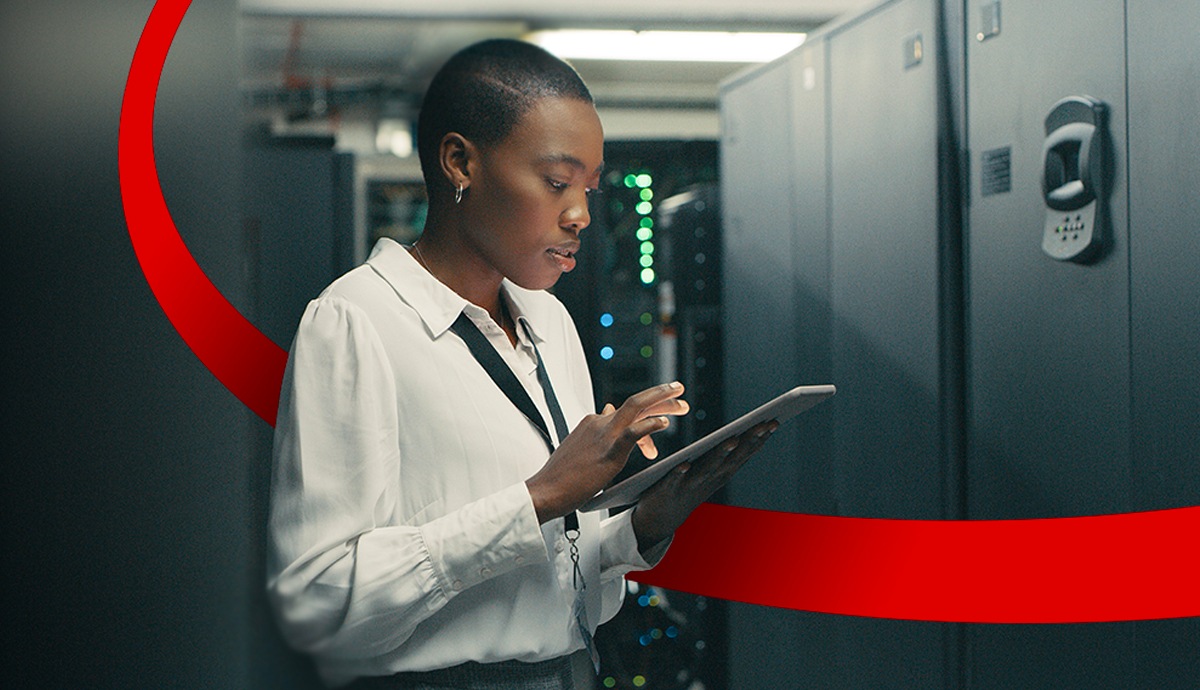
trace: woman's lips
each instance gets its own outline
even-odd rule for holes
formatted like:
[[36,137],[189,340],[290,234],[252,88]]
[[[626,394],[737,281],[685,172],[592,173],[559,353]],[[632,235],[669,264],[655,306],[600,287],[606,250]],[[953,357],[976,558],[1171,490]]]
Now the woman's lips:
[[559,265],[560,269],[564,272],[569,272],[574,269],[576,264],[575,253],[578,250],[561,247],[553,247],[547,250],[547,251]]

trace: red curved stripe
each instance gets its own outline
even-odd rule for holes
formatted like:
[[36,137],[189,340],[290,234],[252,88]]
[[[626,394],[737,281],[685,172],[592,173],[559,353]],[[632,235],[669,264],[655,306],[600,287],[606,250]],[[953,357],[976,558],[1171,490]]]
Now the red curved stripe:
[[220,293],[203,272],[182,241],[163,198],[154,159],[153,132],[154,106],[165,58],[191,0],[161,0],[156,3],[141,36],[133,58],[123,98],[118,147],[120,184],[128,229],[136,256],[148,283],[165,314],[195,355],[229,390],[260,417],[273,426],[287,353],[246,320]]
[[654,570],[630,575],[631,579],[667,588],[753,604],[857,616],[933,621],[1008,623],[1061,623],[1121,621],[1200,616],[1200,507],[1148,512],[1071,518],[988,521],[932,521],[853,518],[793,514],[705,504],[681,527],[665,559]]
[[[630,577],[648,584],[754,604],[847,615],[934,621],[1013,623],[1095,622],[1200,616],[1200,557],[1195,540],[1200,531],[1200,507],[1119,515],[1019,521],[917,521],[849,518],[780,513],[706,504],[698,509],[680,530],[666,558],[656,569]],[[146,279],[169,320],[203,364],[244,403],[273,426],[286,355],[227,302],[196,263],[176,230],[163,198],[154,161],[153,110],[164,60],[191,0],[160,0],[154,7],[135,52],[123,100],[119,140],[119,167],[122,196],[131,240]]]

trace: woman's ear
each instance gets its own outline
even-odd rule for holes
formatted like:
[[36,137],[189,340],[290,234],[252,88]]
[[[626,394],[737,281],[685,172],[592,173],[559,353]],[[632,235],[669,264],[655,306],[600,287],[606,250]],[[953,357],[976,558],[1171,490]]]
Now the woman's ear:
[[475,161],[475,147],[468,139],[455,132],[449,132],[442,139],[439,149],[439,163],[443,174],[452,188],[464,190],[470,186],[472,168]]

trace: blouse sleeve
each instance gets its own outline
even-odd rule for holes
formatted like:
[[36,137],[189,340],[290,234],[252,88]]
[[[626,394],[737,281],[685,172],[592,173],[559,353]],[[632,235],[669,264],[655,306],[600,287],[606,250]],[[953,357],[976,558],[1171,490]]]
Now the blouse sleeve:
[[311,302],[301,321],[285,373],[276,428],[268,545],[268,594],[286,640],[295,648],[329,658],[369,658],[399,647],[418,625],[463,590],[525,564],[549,560],[528,489],[521,482],[419,526],[394,524],[396,493],[394,486],[400,462],[396,384],[380,339],[363,311],[343,299],[327,296]]

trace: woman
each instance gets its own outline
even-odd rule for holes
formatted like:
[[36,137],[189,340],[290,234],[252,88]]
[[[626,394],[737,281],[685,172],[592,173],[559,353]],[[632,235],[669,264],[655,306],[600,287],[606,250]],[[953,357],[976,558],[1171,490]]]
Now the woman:
[[[290,644],[313,655],[323,678],[333,686],[359,681],[369,687],[571,688],[569,653],[589,647],[596,625],[612,617],[620,606],[625,572],[649,568],[661,558],[675,529],[761,445],[775,425],[763,425],[697,461],[691,472],[683,465],[648,492],[635,509],[609,518],[574,510],[614,478],[636,443],[650,458],[656,454],[650,435],[687,410],[679,383],[656,386],[594,415],[590,381],[577,333],[563,306],[545,291],[574,266],[580,232],[589,225],[588,196],[598,185],[603,163],[602,129],[590,95],[574,69],[539,48],[515,40],[477,43],[454,56],[433,79],[420,112],[417,141],[431,206],[423,236],[410,248],[382,239],[366,263],[339,279],[309,304],[298,329],[281,395],[272,486],[268,589],[283,631]],[[518,397],[537,408],[517,409]]]

